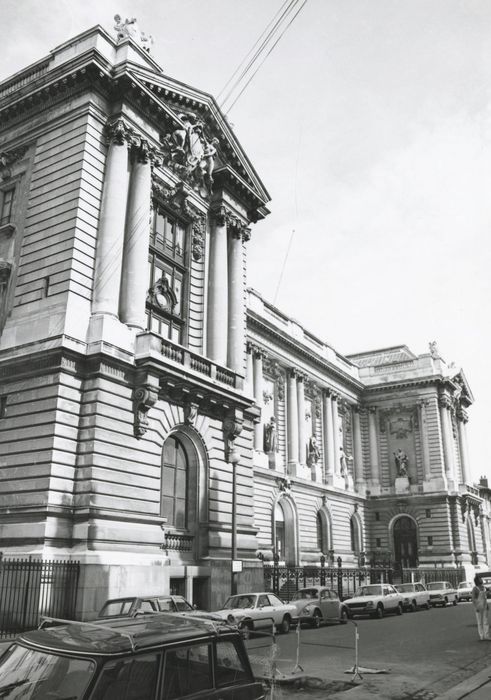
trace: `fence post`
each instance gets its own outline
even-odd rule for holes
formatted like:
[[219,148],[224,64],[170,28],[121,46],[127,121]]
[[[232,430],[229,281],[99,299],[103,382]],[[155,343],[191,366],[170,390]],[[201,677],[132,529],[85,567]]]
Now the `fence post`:
[[273,555],[273,591],[275,595],[279,595],[279,554],[275,551]]
[[321,586],[325,586],[325,563],[326,559],[324,555],[321,555],[320,560],[321,567],[320,580],[320,584]]
[[343,590],[342,569],[342,558],[338,555],[337,562],[338,570],[337,575],[337,579],[338,595],[341,601],[342,599],[343,601]]

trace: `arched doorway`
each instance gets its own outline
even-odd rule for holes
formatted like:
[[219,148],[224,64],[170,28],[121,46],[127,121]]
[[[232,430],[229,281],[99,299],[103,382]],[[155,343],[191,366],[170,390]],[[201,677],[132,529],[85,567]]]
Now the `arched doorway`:
[[273,515],[273,547],[275,552],[278,556],[279,560],[285,562],[286,565],[296,565],[297,561],[296,517],[294,507],[288,498],[281,498],[274,504]]
[[407,516],[401,516],[395,522],[393,526],[394,549],[395,561],[397,568],[415,568],[418,564],[418,549],[417,526],[414,520]]

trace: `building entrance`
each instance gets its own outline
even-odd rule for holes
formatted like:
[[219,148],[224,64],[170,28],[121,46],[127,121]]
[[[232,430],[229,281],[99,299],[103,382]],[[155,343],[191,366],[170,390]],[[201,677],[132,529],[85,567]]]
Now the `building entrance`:
[[394,536],[394,547],[395,561],[397,569],[404,568],[413,568],[417,567],[418,563],[417,527],[415,522],[410,518],[406,516],[402,516],[395,521],[393,530]]

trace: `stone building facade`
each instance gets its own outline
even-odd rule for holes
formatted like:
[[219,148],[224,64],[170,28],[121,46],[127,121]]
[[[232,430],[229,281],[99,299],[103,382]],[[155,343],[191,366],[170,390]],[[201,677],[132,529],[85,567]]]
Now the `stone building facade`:
[[[241,589],[262,588],[263,564],[274,557],[289,564],[311,563],[339,555],[347,565],[388,555],[402,565],[437,562],[483,563],[488,546],[480,526],[482,497],[470,483],[464,422],[472,397],[462,372],[446,366],[434,346],[430,354],[416,357],[404,346],[345,358],[245,287],[247,245],[256,223],[267,215],[268,193],[212,97],[166,76],[149,54],[146,39],[123,24],[116,40],[98,26],[53,50],[50,55],[0,84],[0,549],[5,555],[71,558],[81,562],[79,614],[92,617],[107,596],[177,590],[204,607],[218,606],[234,584]],[[231,559],[240,571],[232,578]]]

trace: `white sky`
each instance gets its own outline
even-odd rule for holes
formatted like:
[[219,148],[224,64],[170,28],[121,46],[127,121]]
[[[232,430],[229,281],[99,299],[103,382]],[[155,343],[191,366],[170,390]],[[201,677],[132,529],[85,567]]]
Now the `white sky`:
[[[291,316],[345,353],[405,343],[416,353],[427,352],[429,340],[437,340],[443,358],[463,367],[476,399],[468,426],[473,475],[491,474],[491,440],[488,402],[491,396],[491,375],[487,356],[489,336],[491,242],[491,2],[487,0],[310,0],[229,115],[236,133],[272,197],[270,217],[255,227],[249,247],[249,284]],[[153,55],[167,74],[216,95],[278,9],[283,0],[98,0],[0,0],[3,31],[0,80],[47,54],[50,49],[97,23],[112,31],[114,14],[137,17],[140,28],[156,37]],[[296,229],[278,293],[278,284],[292,230]]]

